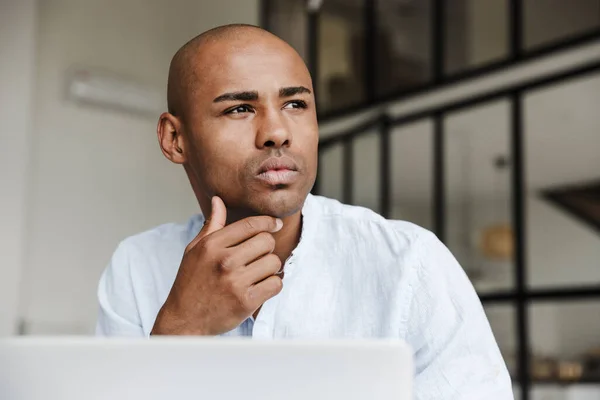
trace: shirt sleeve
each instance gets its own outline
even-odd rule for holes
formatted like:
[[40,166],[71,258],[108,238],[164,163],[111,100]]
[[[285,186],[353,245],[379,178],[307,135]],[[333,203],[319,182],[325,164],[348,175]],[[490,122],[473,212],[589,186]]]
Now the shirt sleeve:
[[131,266],[125,244],[121,243],[114,253],[109,264],[102,275],[99,283],[98,290],[99,312],[96,327],[96,336],[116,336],[145,337],[136,301],[131,273]]
[[428,232],[418,243],[420,261],[413,272],[411,290],[410,318],[407,339],[414,349],[416,374],[415,383],[415,400],[481,400],[502,400],[513,399],[511,380],[478,296],[463,270],[448,249],[440,242],[436,236]]

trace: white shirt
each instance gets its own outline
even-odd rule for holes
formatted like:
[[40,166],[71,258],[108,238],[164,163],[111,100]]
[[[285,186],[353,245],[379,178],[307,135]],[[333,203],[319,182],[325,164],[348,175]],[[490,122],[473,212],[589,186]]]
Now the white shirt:
[[[309,195],[303,207],[303,225],[300,243],[286,262],[282,291],[264,304],[256,320],[249,318],[237,328],[225,334],[265,339],[278,338],[401,338],[413,347],[416,367],[415,399],[505,400],[513,398],[510,379],[480,302],[469,280],[456,260],[435,235],[410,223],[388,220],[365,208],[344,205],[334,200]],[[167,224],[124,240],[118,247],[101,279],[98,292],[100,308],[97,330],[98,335],[145,337],[149,335],[158,312],[168,295],[175,278],[185,248],[201,229],[204,219],[199,215],[191,218],[186,225]]]

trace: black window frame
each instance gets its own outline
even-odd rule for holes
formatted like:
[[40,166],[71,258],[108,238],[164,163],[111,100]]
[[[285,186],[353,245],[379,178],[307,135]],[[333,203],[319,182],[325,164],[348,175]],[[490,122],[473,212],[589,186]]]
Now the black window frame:
[[[365,41],[363,72],[366,96],[364,101],[351,106],[326,112],[319,112],[319,121],[324,122],[357,112],[366,108],[393,101],[404,100],[443,87],[465,82],[500,70],[507,67],[526,62],[572,47],[593,41],[600,38],[600,27],[578,34],[565,37],[528,49],[524,49],[524,35],[523,0],[507,0],[507,16],[508,52],[504,57],[479,65],[470,66],[453,73],[446,73],[445,62],[446,2],[442,0],[431,0],[431,24],[432,28],[430,49],[431,53],[431,78],[429,82],[409,89],[378,97],[374,91],[376,76],[373,53],[378,23],[377,0],[362,0],[365,11],[364,25]],[[318,25],[319,11],[308,11],[307,25],[308,65],[314,80],[318,79],[318,52],[319,34]],[[260,0],[260,25],[269,31],[270,0]]]

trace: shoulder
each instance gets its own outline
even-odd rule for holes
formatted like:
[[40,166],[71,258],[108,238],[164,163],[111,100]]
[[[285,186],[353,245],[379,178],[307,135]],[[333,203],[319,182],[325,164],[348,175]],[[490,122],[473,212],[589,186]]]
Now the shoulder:
[[147,255],[158,254],[166,250],[178,249],[187,245],[199,231],[202,225],[203,219],[202,215],[196,215],[189,218],[185,223],[166,223],[128,237],[120,242],[119,248],[131,253],[142,253]]
[[147,330],[152,327],[153,319],[167,296],[178,269],[185,248],[199,230],[203,220],[201,216],[194,216],[182,224],[174,223],[164,224],[129,237],[121,241],[114,252],[108,265],[101,276],[98,288],[98,296],[102,312],[100,325],[105,333],[119,331],[124,326],[137,326]]
[[386,249],[394,253],[405,253],[408,249],[412,252],[421,252],[423,247],[437,240],[435,234],[426,229],[408,221],[387,219],[366,207],[347,205],[336,200],[318,196],[310,196],[311,207],[318,216],[319,233],[333,235],[343,235],[346,241],[376,244],[380,250]]
[[127,277],[131,280],[139,282],[150,279],[169,280],[176,272],[185,248],[200,230],[203,220],[202,216],[196,215],[184,223],[167,223],[125,238],[118,245],[112,256],[107,272],[116,276]]

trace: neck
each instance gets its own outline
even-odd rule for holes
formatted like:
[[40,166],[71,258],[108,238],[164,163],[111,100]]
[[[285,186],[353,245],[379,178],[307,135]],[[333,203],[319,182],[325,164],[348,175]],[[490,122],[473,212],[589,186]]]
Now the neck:
[[298,244],[299,243],[302,227],[302,212],[298,210],[298,212],[283,219],[283,226],[281,230],[273,234],[273,236],[276,242],[275,248],[273,253],[278,256],[283,264],[291,254]]

